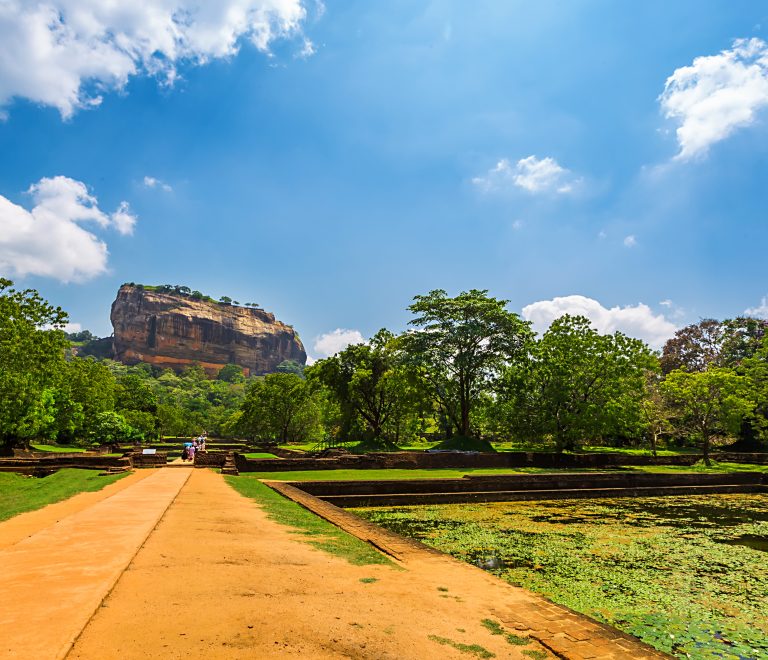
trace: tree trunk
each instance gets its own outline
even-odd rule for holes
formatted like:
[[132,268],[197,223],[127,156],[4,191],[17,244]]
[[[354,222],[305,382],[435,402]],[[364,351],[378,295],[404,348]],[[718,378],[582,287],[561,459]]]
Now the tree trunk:
[[651,443],[651,448],[652,454],[655,458],[657,455],[657,439],[658,433],[655,431],[652,432]]
[[709,467],[711,466],[710,453],[710,438],[709,434],[704,433],[703,436],[702,448],[703,454],[703,459],[706,466]]

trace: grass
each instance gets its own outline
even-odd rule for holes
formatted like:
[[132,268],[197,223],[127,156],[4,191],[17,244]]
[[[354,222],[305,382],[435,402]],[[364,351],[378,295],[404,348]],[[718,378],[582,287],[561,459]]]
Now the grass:
[[292,528],[308,542],[315,547],[329,553],[343,558],[355,565],[391,564],[390,560],[366,543],[344,532],[328,522],[316,516],[299,505],[277,493],[254,478],[226,476],[225,480],[237,491],[243,495],[252,499],[264,509],[269,517],[278,523]]
[[79,453],[87,451],[85,448],[43,444],[31,444],[30,446],[33,450],[38,451],[60,453]]
[[51,475],[43,478],[30,477],[13,473],[0,473],[0,521],[5,520],[21,513],[38,509],[50,504],[67,499],[78,493],[96,491],[124,477],[127,473],[104,476],[99,476],[97,471],[81,469],[63,469]]
[[481,624],[493,635],[503,635],[509,644],[517,646],[524,646],[530,644],[531,640],[529,637],[524,637],[516,635],[515,634],[506,632],[502,626],[497,622],[490,619],[482,619]]
[[254,452],[250,453],[243,454],[246,458],[259,459],[275,459],[279,457],[271,453],[259,452]]
[[453,640],[435,635],[429,635],[428,639],[442,645],[447,645],[463,653],[471,654],[483,659],[488,659],[496,657],[496,655],[478,644],[469,645],[453,641]]
[[759,472],[768,473],[768,465],[733,463],[712,461],[712,466],[705,466],[702,460],[691,466],[643,466],[639,468],[635,466],[630,466],[629,469],[633,469],[645,472],[654,473],[687,473],[716,474],[729,473],[752,472]]
[[359,480],[363,481],[376,480],[436,479],[461,478],[466,474],[479,475],[514,474],[515,470],[503,468],[473,469],[380,469],[358,470],[351,469],[272,472],[259,472],[247,473],[247,477],[253,477],[260,479],[286,481],[322,481]]

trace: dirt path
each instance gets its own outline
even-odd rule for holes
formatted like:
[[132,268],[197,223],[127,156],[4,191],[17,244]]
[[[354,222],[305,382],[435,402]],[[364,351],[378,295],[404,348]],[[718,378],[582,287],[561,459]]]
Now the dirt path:
[[0,613],[0,650],[9,658],[50,659],[63,657],[77,636],[158,522],[189,476],[191,469],[185,470],[157,470],[142,479],[138,477],[121,490],[75,513],[0,551],[0,593],[2,597]]
[[446,644],[446,640],[467,646],[480,645],[500,658],[530,658],[521,651],[542,649],[534,641],[523,647],[510,645],[502,636],[492,635],[480,622],[491,615],[497,593],[475,588],[466,576],[440,570],[413,571],[392,566],[356,566],[312,547],[287,528],[269,520],[257,505],[232,490],[219,475],[207,470],[196,470],[156,529],[79,638],[68,658],[93,660],[143,658],[266,658],[274,657],[399,659],[446,658],[477,658]]
[[36,510],[20,514],[0,523],[0,550],[9,547],[73,514],[86,509],[95,504],[146,478],[152,474],[153,470],[137,470],[97,491],[80,493],[70,498],[44,507]]

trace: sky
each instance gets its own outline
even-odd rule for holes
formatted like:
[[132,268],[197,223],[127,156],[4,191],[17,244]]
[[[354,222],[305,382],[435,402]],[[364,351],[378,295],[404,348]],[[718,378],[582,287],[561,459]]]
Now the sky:
[[743,0],[620,3],[609,0],[456,1],[220,0],[216,3],[170,0],[104,3],[99,0],[0,0],[0,275],[32,288],[69,313],[73,327],[110,335],[109,307],[121,283],[182,284],[215,296],[257,303],[297,329],[312,358],[324,357],[383,328],[406,329],[412,297],[439,288],[452,293],[485,288],[542,331],[562,313],[586,314],[601,332],[620,330],[658,347],[679,327],[708,317],[768,316],[766,249],[768,242],[768,3]]

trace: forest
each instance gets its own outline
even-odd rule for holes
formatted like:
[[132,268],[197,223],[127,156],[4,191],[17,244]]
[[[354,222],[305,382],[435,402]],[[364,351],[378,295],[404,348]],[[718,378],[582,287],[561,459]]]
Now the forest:
[[443,289],[416,296],[408,308],[412,316],[408,329],[398,335],[383,328],[365,343],[350,345],[335,355],[306,367],[287,360],[273,374],[246,378],[238,365],[225,365],[213,379],[195,364],[179,373],[145,364],[128,366],[103,357],[78,355],[78,346],[95,338],[87,331],[66,335],[67,314],[31,289],[17,290],[9,279],[0,279],[0,453],[37,442],[86,447],[129,442],[139,443],[206,432],[211,436],[244,438],[259,443],[342,444],[361,451],[417,446],[490,451],[502,445],[573,452],[586,445],[657,449],[692,447],[702,451],[706,461],[713,446],[727,445],[744,450],[765,450],[768,436],[768,321],[756,318],[706,319],[679,329],[660,351],[622,333],[600,334],[585,317],[564,315],[539,336],[504,301],[476,288],[451,297]]

